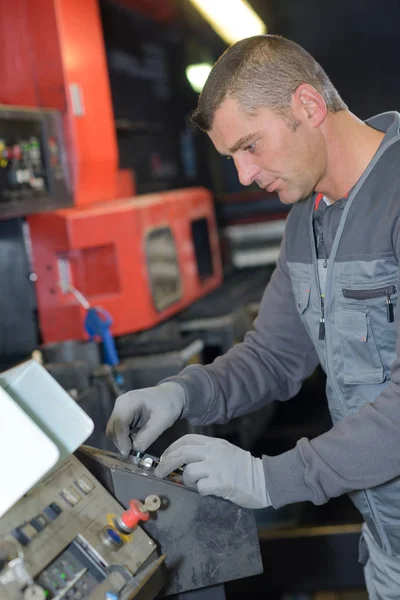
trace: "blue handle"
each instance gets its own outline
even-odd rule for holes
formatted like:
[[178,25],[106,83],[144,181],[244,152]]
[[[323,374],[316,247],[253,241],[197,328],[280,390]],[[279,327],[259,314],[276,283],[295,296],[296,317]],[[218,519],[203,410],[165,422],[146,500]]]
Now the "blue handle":
[[105,363],[114,366],[118,365],[119,361],[114,340],[111,334],[110,329],[113,321],[111,315],[104,309],[97,307],[92,307],[87,310],[85,321],[85,328],[91,339],[95,338],[97,336],[102,340],[104,348],[105,359]]

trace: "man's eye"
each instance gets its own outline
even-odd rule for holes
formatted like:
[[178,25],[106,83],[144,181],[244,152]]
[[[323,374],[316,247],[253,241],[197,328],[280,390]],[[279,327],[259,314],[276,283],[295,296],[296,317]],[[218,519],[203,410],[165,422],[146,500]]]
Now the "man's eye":
[[255,151],[256,147],[256,143],[253,143],[249,145],[244,149],[250,152],[251,153],[253,153]]

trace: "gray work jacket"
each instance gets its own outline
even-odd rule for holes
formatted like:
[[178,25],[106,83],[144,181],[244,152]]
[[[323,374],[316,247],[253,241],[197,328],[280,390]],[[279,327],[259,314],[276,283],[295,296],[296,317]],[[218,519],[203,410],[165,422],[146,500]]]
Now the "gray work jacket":
[[294,396],[319,362],[327,375],[327,396],[333,423],[332,430],[312,440],[302,438],[292,450],[275,457],[263,456],[267,488],[274,508],[306,499],[318,504],[347,492],[362,514],[377,542],[387,554],[400,556],[400,346],[396,347],[399,338],[400,308],[396,310],[399,284],[400,224],[400,114],[388,113],[372,118],[369,123],[386,134],[378,151],[348,197],[334,237],[327,267],[324,293],[322,299],[312,222],[315,198],[295,204],[290,213],[278,264],[263,297],[258,318],[243,342],[208,366],[190,366],[174,379],[186,389],[186,407],[183,415],[193,424],[221,423],[257,409],[274,400],[285,400]]

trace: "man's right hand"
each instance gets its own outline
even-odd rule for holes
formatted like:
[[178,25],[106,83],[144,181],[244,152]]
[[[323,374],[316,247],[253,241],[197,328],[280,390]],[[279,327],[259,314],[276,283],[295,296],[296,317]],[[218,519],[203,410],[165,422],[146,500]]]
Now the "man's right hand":
[[[117,398],[113,412],[107,424],[106,434],[115,444],[122,455],[127,456],[133,449],[143,452],[168,428],[180,417],[185,406],[185,389],[180,384],[173,382],[167,382],[158,386],[131,391]],[[131,430],[135,428],[140,431],[132,436]]]

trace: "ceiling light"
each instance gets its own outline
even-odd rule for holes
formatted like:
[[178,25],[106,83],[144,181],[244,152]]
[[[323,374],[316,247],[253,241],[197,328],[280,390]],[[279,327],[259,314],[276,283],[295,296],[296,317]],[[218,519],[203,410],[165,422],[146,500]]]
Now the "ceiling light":
[[246,0],[190,0],[192,3],[213,28],[228,44],[232,44],[242,39],[249,37],[266,33],[266,25],[251,7]]
[[211,64],[205,63],[189,65],[186,69],[186,75],[189,82],[194,91],[200,94],[202,90],[210,72],[212,68]]

